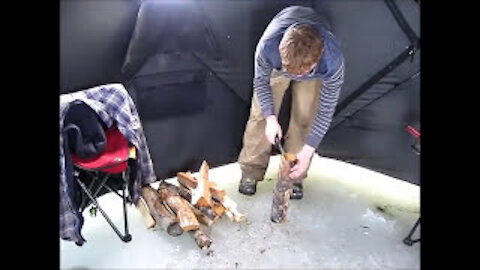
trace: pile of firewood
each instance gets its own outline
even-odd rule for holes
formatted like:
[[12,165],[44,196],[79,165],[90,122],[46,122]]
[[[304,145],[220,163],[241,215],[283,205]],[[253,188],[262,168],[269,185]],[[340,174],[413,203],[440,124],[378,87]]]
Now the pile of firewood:
[[164,181],[161,182],[157,190],[148,185],[143,187],[141,191],[141,197],[137,205],[137,207],[145,218],[148,228],[154,228],[158,226],[163,229],[171,236],[178,236],[186,232],[190,233],[199,247],[203,249],[209,248],[212,243],[212,239],[200,229],[200,223],[210,227],[220,218],[225,214],[232,222],[239,222],[245,220],[245,216],[237,211],[237,204],[226,195],[225,189],[208,179],[208,174],[209,166],[205,160],[201,166],[198,178],[193,176],[190,172],[181,172],[177,173],[177,177],[178,185],[171,184]]

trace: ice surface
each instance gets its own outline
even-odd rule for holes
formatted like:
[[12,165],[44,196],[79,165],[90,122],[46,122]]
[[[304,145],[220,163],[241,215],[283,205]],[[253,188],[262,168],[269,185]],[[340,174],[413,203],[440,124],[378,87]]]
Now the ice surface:
[[[128,243],[121,242],[99,213],[94,219],[85,211],[85,223],[81,232],[87,241],[82,247],[77,247],[74,243],[60,240],[60,264],[62,269],[74,268],[89,269],[111,268],[119,269],[178,268],[182,269],[217,268],[241,269],[245,268],[268,269],[294,268],[303,269],[420,269],[420,242],[408,247],[402,242],[419,216],[420,187],[397,179],[343,162],[317,156],[313,160],[309,175],[304,184],[304,199],[290,202],[287,219],[282,225],[270,222],[270,215],[274,183],[279,161],[279,156],[272,156],[264,182],[259,183],[256,194],[250,198],[237,192],[240,176],[239,166],[235,163],[210,170],[210,179],[225,187],[228,196],[238,203],[238,210],[247,216],[247,220],[241,223],[233,223],[225,216],[211,227],[201,227],[214,241],[209,251],[200,250],[187,232],[178,237],[172,237],[162,230],[148,230],[139,212],[131,205],[128,212],[132,241]],[[106,209],[115,224],[122,224],[122,206],[120,198],[114,194],[106,194],[99,199]],[[420,237],[420,226],[412,238]]]

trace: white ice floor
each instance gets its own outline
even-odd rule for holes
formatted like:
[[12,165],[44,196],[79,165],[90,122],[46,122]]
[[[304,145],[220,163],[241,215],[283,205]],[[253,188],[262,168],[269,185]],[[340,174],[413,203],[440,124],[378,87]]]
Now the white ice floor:
[[[237,192],[240,175],[239,165],[235,163],[210,170],[210,179],[225,187],[228,196],[238,203],[238,210],[248,216],[246,221],[234,224],[225,216],[211,227],[201,226],[212,237],[213,243],[208,251],[200,250],[188,233],[173,238],[161,230],[148,230],[139,212],[132,205],[128,209],[130,228],[133,239],[128,243],[121,242],[99,213],[94,219],[84,212],[85,223],[81,232],[87,241],[81,248],[72,243],[60,240],[60,265],[62,269],[170,269],[174,268],[187,269],[240,269],[244,268],[261,269],[420,269],[420,242],[408,247],[402,241],[420,215],[420,187],[391,177],[340,161],[315,156],[304,186],[304,199],[290,202],[287,223],[274,225],[270,220],[273,187],[279,160],[279,156],[272,156],[265,180],[258,185],[256,195],[250,198]],[[113,194],[107,194],[99,199],[116,224],[122,225],[122,210],[120,198]],[[413,237],[420,237],[420,225]],[[385,210],[379,212],[378,207]]]

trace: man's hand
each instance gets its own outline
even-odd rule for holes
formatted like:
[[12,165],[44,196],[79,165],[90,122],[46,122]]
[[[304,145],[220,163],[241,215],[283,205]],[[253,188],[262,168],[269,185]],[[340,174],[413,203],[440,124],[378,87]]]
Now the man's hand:
[[275,144],[275,139],[277,136],[280,140],[282,137],[282,132],[281,127],[279,124],[275,115],[271,115],[266,118],[265,137],[266,135],[267,139],[271,144]]
[[291,168],[289,176],[292,179],[296,179],[302,175],[303,174],[304,174],[309,164],[310,159],[312,156],[315,150],[314,148],[308,145],[304,145],[304,146],[298,154],[297,152],[297,163]]

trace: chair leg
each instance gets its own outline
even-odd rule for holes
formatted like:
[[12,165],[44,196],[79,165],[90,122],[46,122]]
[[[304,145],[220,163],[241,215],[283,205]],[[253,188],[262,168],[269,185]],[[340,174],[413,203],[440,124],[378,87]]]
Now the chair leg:
[[[106,181],[108,180],[109,176],[110,175],[106,174],[97,188],[93,194],[93,197],[97,198],[97,195],[105,185]],[[97,173],[92,180],[88,188],[88,190],[92,190],[94,184],[97,180],[99,177]],[[82,198],[82,202],[79,208],[83,211],[83,207],[89,203],[89,201],[86,201],[85,198]]]
[[[78,179],[76,179],[78,184],[80,185],[83,190],[87,195],[90,199],[94,205],[98,209],[109,224],[121,240],[125,242],[129,242],[131,240],[131,236],[128,231],[127,227],[124,235],[121,234],[121,233],[105,212],[100,206],[95,198],[87,188],[83,182],[82,182]],[[126,209],[125,200],[124,203],[124,214],[126,214]],[[126,218],[126,215],[124,215],[124,218]],[[126,221],[125,224],[127,224]]]
[[123,198],[123,196],[118,192],[107,185],[103,186],[110,192],[114,193],[115,194],[120,198]]
[[123,183],[122,182],[123,187],[122,192],[124,220],[125,235],[125,239],[121,239],[125,242],[129,242],[131,239],[132,238],[130,234],[129,235],[128,223],[128,219],[126,202],[127,198],[125,195],[126,192],[128,187],[128,176],[127,176],[129,171],[127,167],[127,170],[122,173],[122,177]]
[[411,246],[415,243],[420,241],[420,238],[415,239],[411,239],[412,236],[418,226],[420,222],[420,217],[419,217],[416,222],[415,224],[408,235],[403,241],[403,243],[409,246]]
[[[81,203],[79,207],[80,210],[83,211],[85,205],[89,203],[86,200],[85,196],[82,196]],[[89,185],[88,190],[91,190],[98,177],[97,174],[96,174],[92,176],[92,180],[90,184]]]

